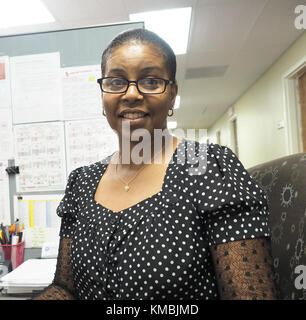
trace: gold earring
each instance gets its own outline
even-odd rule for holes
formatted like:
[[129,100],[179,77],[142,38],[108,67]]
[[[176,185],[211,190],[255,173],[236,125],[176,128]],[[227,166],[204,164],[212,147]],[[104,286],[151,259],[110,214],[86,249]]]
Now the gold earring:
[[[172,110],[171,108],[168,112],[168,116],[170,117],[173,116],[174,112],[173,108]],[[171,111],[170,115],[169,112],[169,111]]]
[[106,116],[105,109],[103,107],[103,113],[102,111],[103,116]]

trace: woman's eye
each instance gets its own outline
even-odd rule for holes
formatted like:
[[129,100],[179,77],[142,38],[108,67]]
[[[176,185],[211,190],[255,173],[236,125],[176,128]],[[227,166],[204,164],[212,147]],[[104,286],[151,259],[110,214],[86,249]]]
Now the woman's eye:
[[125,81],[122,79],[114,79],[111,81],[111,85],[114,86],[121,86],[125,85]]
[[158,85],[159,82],[158,79],[152,78],[146,78],[141,80],[141,84],[145,86],[154,86]]

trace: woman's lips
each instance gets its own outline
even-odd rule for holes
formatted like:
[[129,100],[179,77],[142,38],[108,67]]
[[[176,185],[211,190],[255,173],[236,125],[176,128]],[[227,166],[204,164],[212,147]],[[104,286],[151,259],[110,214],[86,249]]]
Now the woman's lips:
[[148,114],[141,112],[126,112],[122,114],[118,117],[122,118],[123,121],[129,121],[131,125],[132,124],[138,124],[144,121]]
[[147,117],[148,116],[144,115],[143,116],[136,118],[132,118],[134,119],[122,117],[122,121],[127,122],[129,122],[131,126],[132,125],[138,125],[144,123]]

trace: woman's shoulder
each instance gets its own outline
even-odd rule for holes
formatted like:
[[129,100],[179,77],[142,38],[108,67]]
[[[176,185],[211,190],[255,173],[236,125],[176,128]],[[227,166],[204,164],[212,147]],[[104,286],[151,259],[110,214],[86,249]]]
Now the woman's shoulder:
[[197,141],[191,140],[183,139],[178,149],[177,154],[178,161],[183,162],[189,167],[193,167],[204,168],[205,172],[209,167],[218,169],[222,171],[222,168],[231,167],[231,164],[235,163],[238,166],[242,166],[239,160],[233,151],[229,147],[217,144],[211,143],[205,143]]
[[233,154],[233,151],[227,146],[217,144],[213,143],[207,143],[194,140],[186,139],[182,139],[182,142],[187,150],[187,154],[193,152],[195,152],[197,156],[202,156],[209,155],[209,156],[218,158],[220,156],[229,154]]

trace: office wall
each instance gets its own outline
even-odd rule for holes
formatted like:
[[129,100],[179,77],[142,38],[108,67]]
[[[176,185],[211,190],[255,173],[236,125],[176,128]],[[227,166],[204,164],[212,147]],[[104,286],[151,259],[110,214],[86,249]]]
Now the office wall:
[[[282,79],[286,72],[301,60],[306,54],[306,33],[302,33],[304,34],[288,49],[284,52],[281,56],[254,84],[233,105],[234,114],[237,118],[237,125],[239,152],[239,157],[246,168],[287,155],[286,140],[286,133],[284,128],[278,129],[277,127],[278,121],[285,120],[284,109],[284,91]],[[216,132],[220,129],[221,135],[221,144],[233,147],[230,137],[229,122],[230,117],[227,112],[223,116],[218,119],[213,126],[208,129],[208,136],[211,142],[216,142]]]

